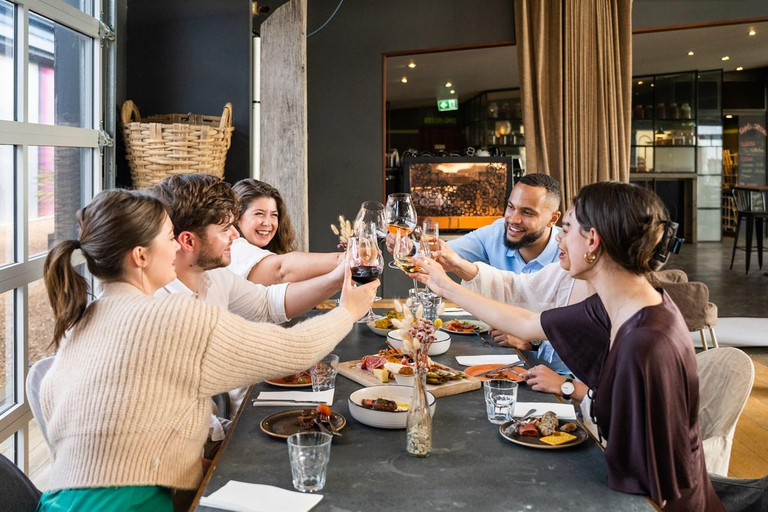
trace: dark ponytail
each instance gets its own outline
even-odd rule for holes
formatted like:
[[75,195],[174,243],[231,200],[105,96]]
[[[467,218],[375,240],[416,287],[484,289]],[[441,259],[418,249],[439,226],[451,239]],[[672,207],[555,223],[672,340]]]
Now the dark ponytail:
[[54,331],[52,345],[58,350],[60,340],[66,331],[71,328],[83,317],[88,301],[88,285],[86,279],[76,271],[71,262],[72,255],[79,245],[77,241],[70,240],[57,243],[46,257],[43,271],[45,284],[55,319]]
[[90,273],[105,282],[122,280],[124,273],[124,262],[126,254],[137,246],[149,247],[161,229],[167,213],[166,205],[156,198],[141,192],[116,189],[99,193],[90,204],[77,212],[80,235],[79,241],[69,240],[56,243],[47,256],[44,265],[44,280],[55,319],[55,324],[52,345],[58,350],[63,335],[83,319],[88,301],[88,287],[86,279],[75,270],[71,262],[72,253],[80,247]]

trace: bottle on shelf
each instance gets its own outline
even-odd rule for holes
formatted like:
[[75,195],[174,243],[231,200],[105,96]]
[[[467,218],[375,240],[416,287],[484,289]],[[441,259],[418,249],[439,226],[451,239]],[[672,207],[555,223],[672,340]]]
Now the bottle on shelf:
[[644,111],[642,105],[637,104],[639,105],[636,105],[633,111],[633,115],[634,119],[639,120],[645,119],[644,118]]
[[658,119],[665,119],[666,117],[666,109],[665,104],[662,102],[657,104],[656,113],[657,120]]
[[672,102],[674,103],[670,103],[668,115],[670,119],[678,119],[679,117],[679,113],[677,103]]
[[692,118],[691,114],[692,114],[690,105],[687,103],[683,103],[680,108],[680,117],[683,119],[690,119]]

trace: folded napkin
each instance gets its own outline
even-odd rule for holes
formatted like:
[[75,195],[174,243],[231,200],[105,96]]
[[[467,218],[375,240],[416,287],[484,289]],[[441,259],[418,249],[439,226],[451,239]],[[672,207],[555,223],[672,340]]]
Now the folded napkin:
[[459,364],[463,366],[471,366],[489,364],[512,364],[521,360],[517,355],[508,354],[510,355],[493,355],[471,356],[456,356],[456,359]]
[[444,313],[446,316],[457,317],[472,316],[470,313],[461,308],[453,307],[445,307]]
[[514,411],[513,416],[518,418],[523,416],[530,410],[536,408],[534,415],[538,416],[542,415],[548,411],[555,413],[559,419],[574,420],[576,417],[574,406],[570,404],[554,403],[522,402],[517,402]]
[[334,389],[324,391],[314,392],[288,391],[266,392],[261,392],[253,402],[253,406],[308,406],[317,405],[317,402],[324,402],[329,405],[333,405]]
[[210,495],[200,499],[200,505],[214,508],[239,512],[272,512],[278,510],[282,512],[307,512],[320,502],[324,496],[316,494],[308,494],[290,491],[275,487],[266,485],[247,483],[231,480],[221,488]]

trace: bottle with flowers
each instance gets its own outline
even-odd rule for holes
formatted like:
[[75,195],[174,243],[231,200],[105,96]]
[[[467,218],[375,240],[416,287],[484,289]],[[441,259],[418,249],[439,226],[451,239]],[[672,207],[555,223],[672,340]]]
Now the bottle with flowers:
[[[424,317],[424,308],[420,303],[413,312],[407,303],[405,307],[395,300],[395,310],[403,314],[403,319],[392,319],[393,324],[399,328],[399,333],[403,342],[403,351],[412,356],[416,372],[411,402],[407,414],[407,423],[406,427],[407,439],[406,449],[409,455],[416,457],[428,457],[432,450],[432,422],[429,405],[426,393],[426,378],[430,362],[428,356],[430,346],[436,339],[435,331],[442,323],[439,318],[430,319]],[[437,311],[438,316],[442,313],[443,303]]]

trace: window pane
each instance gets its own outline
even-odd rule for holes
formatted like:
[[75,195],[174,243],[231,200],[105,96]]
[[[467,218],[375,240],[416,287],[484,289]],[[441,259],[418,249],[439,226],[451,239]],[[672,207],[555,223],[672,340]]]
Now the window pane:
[[92,128],[92,42],[90,38],[32,12],[29,14],[29,54],[28,121],[35,123]]
[[91,149],[80,148],[30,146],[28,154],[29,162],[29,254],[33,255],[45,252],[58,240],[75,239],[77,235],[76,211],[83,206],[84,190],[92,168]]
[[14,393],[14,385],[15,379],[14,372],[15,368],[14,343],[14,307],[13,290],[0,294],[0,414],[1,414],[15,404]]
[[29,477],[38,489],[45,489],[47,486],[51,463],[49,452],[44,438],[39,428],[37,421],[33,419],[29,424]]
[[93,0],[61,0],[66,4],[70,5],[83,12],[87,14],[93,15]]
[[0,145],[0,267],[5,265],[14,261],[14,169],[15,164],[14,151],[14,147],[7,145]]
[[31,365],[46,357],[54,355],[54,348],[49,346],[51,342],[54,328],[54,319],[52,310],[49,303],[43,279],[28,284],[28,309],[29,313],[28,332],[28,345],[29,349],[28,356],[28,364]]
[[14,12],[13,5],[4,0],[0,0],[0,120],[14,120],[14,85],[15,81],[14,64]]
[[15,433],[4,440],[0,441],[0,454],[1,454],[11,461],[15,463]]

